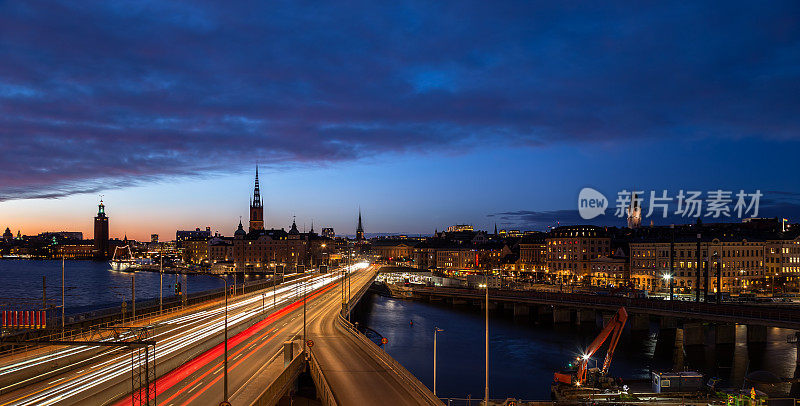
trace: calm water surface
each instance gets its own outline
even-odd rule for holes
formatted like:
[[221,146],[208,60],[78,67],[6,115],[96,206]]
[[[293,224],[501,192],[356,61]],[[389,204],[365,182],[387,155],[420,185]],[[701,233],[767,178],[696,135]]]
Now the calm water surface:
[[[356,319],[388,338],[387,351],[428,386],[432,388],[433,352],[433,331],[436,326],[445,330],[438,335],[438,369],[437,392],[440,397],[483,397],[484,388],[484,321],[482,311],[477,309],[394,299],[376,295],[369,295],[364,298],[363,306]],[[601,327],[554,326],[548,323],[537,323],[534,317],[516,318],[502,311],[490,313],[490,394],[492,398],[549,399],[553,372],[561,368],[596,337]],[[768,330],[768,342],[756,348],[748,348],[745,342],[746,332],[744,325],[737,328],[737,344],[721,348],[710,346],[687,350],[685,360],[688,368],[724,379],[727,386],[741,386],[746,371],[768,370],[782,377],[792,377],[795,373],[796,351],[794,345],[786,343],[786,336],[793,331],[775,328]],[[648,379],[651,369],[667,370],[672,367],[673,341],[659,338],[657,325],[652,324],[650,333],[623,333],[612,363],[611,375],[631,379],[635,378]],[[798,391],[786,384],[765,388],[774,394]]]
[[[132,294],[132,273],[111,271],[107,262],[91,261],[65,261],[66,313],[71,314],[101,308],[119,306],[123,300],[130,301]],[[60,305],[61,295],[61,260],[16,260],[0,259],[0,310],[24,309],[28,306],[41,307],[43,291],[42,277],[45,277],[46,295],[50,305]],[[177,278],[181,278],[183,292],[194,293],[223,287],[223,281],[213,277],[200,275],[177,276],[165,273],[163,278],[164,294],[165,298],[174,296],[174,284]],[[158,298],[160,281],[158,272],[136,272],[135,276],[136,294],[137,301]]]

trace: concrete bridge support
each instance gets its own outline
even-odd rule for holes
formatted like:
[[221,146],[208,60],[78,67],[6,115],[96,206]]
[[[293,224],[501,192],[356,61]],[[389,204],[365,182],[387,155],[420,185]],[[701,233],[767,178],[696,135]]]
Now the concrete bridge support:
[[556,324],[567,323],[571,323],[571,312],[569,308],[558,307],[553,309],[553,322]]
[[595,310],[591,309],[578,309],[576,313],[576,323],[579,325],[585,325],[594,326],[596,323],[596,318],[597,314]]
[[554,307],[547,305],[541,305],[536,307],[538,321],[543,322],[551,322],[553,319]]
[[526,304],[515,303],[513,306],[513,313],[515,317],[526,316],[528,316],[530,312],[529,308],[530,307]]
[[659,325],[661,330],[673,330],[677,329],[677,319],[673,317],[661,317],[659,321]]
[[605,328],[608,324],[614,315],[615,314],[604,312],[602,315],[602,326]]
[[631,331],[649,331],[649,315],[645,314],[632,314],[630,319]]
[[720,323],[715,325],[715,345],[730,345],[735,344],[736,340],[736,326],[733,324]]
[[765,344],[767,340],[767,327],[758,325],[747,325],[747,344]]
[[685,323],[683,327],[683,340],[685,346],[698,346],[705,345],[705,326],[701,323],[693,322]]
[[464,305],[468,305],[468,300],[464,299],[453,298],[452,301],[452,305],[457,306]]

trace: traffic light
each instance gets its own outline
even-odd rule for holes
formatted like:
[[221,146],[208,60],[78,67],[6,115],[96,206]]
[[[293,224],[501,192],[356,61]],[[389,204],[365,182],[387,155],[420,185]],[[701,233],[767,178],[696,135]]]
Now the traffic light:
[[175,286],[175,293],[176,295],[180,295],[181,293],[181,285],[180,283],[176,283]]

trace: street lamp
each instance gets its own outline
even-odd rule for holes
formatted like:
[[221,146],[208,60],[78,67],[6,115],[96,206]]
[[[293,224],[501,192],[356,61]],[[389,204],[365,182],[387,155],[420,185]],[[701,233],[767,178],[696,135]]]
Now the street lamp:
[[224,278],[218,275],[210,274],[208,275],[215,277],[224,281],[225,285],[225,310],[224,333],[224,400],[220,404],[221,406],[227,404],[229,405],[228,400],[228,341],[227,332],[228,310],[228,289],[227,278]]
[[672,274],[668,273],[663,273],[662,277],[668,285],[669,284],[670,295],[669,297],[671,302],[674,298],[674,285],[672,281],[673,279]]
[[435,397],[436,395],[437,369],[437,336],[438,332],[442,332],[445,330],[435,327],[434,330],[433,354],[433,393]]

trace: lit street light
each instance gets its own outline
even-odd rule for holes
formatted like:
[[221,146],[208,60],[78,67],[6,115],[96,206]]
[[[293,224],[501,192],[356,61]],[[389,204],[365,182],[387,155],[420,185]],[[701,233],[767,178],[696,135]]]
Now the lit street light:
[[671,302],[673,300],[674,292],[674,285],[672,281],[673,279],[672,275],[668,273],[666,273],[662,275],[662,277],[668,285],[669,284],[670,294],[669,298]]

